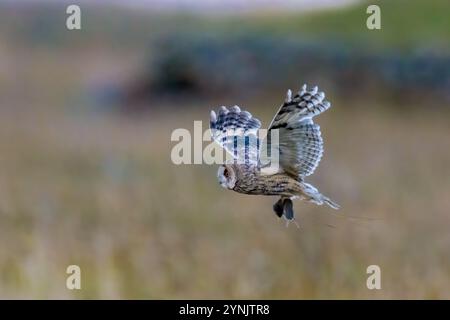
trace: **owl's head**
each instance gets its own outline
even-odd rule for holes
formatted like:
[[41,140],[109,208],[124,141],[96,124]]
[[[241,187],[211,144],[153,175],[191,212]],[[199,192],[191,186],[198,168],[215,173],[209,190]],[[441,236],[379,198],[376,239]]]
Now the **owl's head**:
[[218,174],[217,174],[219,182],[221,186],[227,189],[233,189],[235,185],[236,181],[236,175],[235,171],[233,167],[229,165],[221,165],[218,170]]

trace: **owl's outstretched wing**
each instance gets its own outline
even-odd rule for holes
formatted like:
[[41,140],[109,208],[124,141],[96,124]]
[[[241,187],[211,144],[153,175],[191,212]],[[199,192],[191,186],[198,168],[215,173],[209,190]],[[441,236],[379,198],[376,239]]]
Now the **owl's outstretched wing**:
[[259,156],[259,146],[258,131],[261,126],[261,122],[255,118],[247,111],[241,110],[237,105],[230,108],[222,106],[217,114],[213,111],[211,111],[210,126],[213,139],[223,147],[233,158],[237,162],[257,165]]
[[313,87],[310,91],[305,84],[300,91],[292,97],[292,93],[289,89],[285,101],[276,114],[269,127],[267,149],[271,146],[270,135],[271,137],[271,130],[278,129],[279,143],[277,147],[279,152],[279,163],[282,170],[295,178],[301,178],[311,175],[317,167],[322,157],[323,151],[323,142],[319,125],[313,123],[313,117],[327,110],[331,105],[328,101],[324,100],[325,96],[324,92],[318,92],[318,87]]

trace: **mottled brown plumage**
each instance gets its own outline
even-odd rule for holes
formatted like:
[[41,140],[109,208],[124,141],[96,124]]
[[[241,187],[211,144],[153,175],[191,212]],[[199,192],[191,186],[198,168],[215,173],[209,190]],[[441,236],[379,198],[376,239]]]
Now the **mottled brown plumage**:
[[281,173],[270,175],[263,175],[257,166],[249,165],[230,164],[225,166],[233,170],[237,176],[236,182],[232,190],[241,193],[255,195],[279,195],[285,197],[289,197],[298,196],[301,192],[301,183],[298,181],[285,174]]

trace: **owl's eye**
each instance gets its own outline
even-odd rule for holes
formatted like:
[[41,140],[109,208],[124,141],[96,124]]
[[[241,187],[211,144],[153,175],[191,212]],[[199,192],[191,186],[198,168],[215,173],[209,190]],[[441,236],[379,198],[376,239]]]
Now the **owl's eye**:
[[225,168],[223,173],[226,178],[230,177],[229,176],[229,172],[227,168]]

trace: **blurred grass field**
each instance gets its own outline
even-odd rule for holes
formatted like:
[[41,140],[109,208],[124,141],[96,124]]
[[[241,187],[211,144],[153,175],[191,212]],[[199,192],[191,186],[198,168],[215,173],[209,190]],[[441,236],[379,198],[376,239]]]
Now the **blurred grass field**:
[[[1,279],[0,296],[7,298],[291,298],[449,298],[449,246],[449,162],[448,123],[442,113],[431,113],[425,119],[420,112],[413,114],[366,111],[380,107],[375,104],[344,111],[336,101],[333,109],[319,119],[325,140],[326,154],[316,174],[310,180],[322,191],[340,203],[343,208],[337,213],[328,208],[300,202],[294,204],[302,228],[288,227],[272,213],[271,206],[275,199],[245,196],[222,190],[215,178],[216,168],[204,165],[176,166],[171,164],[169,135],[173,127],[190,127],[192,114],[163,115],[157,114],[138,120],[124,120],[120,118],[88,118],[29,111],[25,114],[1,113],[1,138],[0,209],[2,213],[0,235],[4,248],[0,253]],[[83,290],[72,292],[65,289],[65,267],[76,263],[82,268]],[[382,269],[382,291],[368,291],[365,285],[366,266],[377,263]],[[208,113],[195,114],[195,119],[204,119]]]
[[[325,141],[325,154],[315,174],[307,180],[342,206],[339,211],[298,201],[293,204],[301,229],[286,226],[271,210],[276,198],[246,196],[221,189],[216,178],[217,166],[198,165],[176,166],[170,161],[171,133],[176,128],[193,129],[193,120],[203,120],[205,129],[211,109],[223,104],[239,104],[268,124],[286,93],[277,89],[250,97],[224,96],[213,98],[155,100],[145,113],[130,115],[99,108],[86,92],[101,78],[120,80],[132,78],[143,68],[148,40],[156,34],[173,31],[190,21],[192,29],[210,27],[220,33],[233,34],[237,24],[233,17],[176,17],[177,24],[158,16],[151,19],[140,11],[116,20],[118,9],[86,11],[86,17],[97,17],[85,25],[88,32],[68,35],[53,26],[56,11],[0,13],[4,27],[0,30],[0,132],[0,298],[158,298],[313,299],[450,298],[450,232],[450,148],[448,118],[450,114],[449,104],[437,96],[427,102],[404,102],[390,98],[390,94],[349,97],[335,89],[327,78],[320,84],[334,107],[316,119]],[[386,32],[376,35],[367,43],[383,47],[397,47],[409,50],[426,38],[438,48],[448,48],[448,19],[443,19],[449,2],[433,1],[428,13],[420,1],[409,1],[412,16],[400,16],[407,1],[385,2],[393,11],[386,10]],[[261,13],[241,22],[245,32],[289,34],[301,30],[312,37],[331,37],[344,42],[351,38],[353,47],[365,34],[357,26],[359,5],[336,11],[312,13],[293,20]],[[82,291],[66,289],[66,267],[72,264],[80,265],[82,272]],[[382,290],[368,290],[366,268],[374,263],[382,269]],[[292,90],[309,80],[300,76],[291,85]],[[21,27],[13,17],[29,17]],[[407,32],[416,21],[418,34]]]

